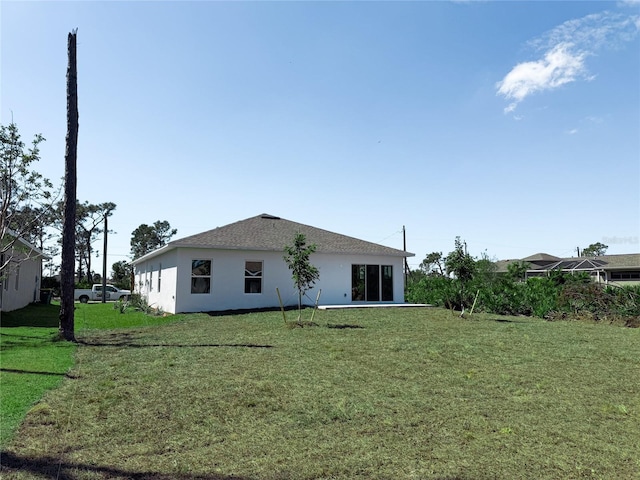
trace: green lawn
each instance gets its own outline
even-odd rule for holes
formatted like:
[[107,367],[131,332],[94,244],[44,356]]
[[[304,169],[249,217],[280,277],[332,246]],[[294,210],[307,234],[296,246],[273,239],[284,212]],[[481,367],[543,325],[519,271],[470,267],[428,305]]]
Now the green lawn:
[[[40,399],[45,392],[59,385],[73,365],[76,345],[57,340],[59,305],[34,304],[24,309],[2,314],[0,321],[0,446],[4,446],[10,438],[28,410]],[[82,332],[88,329],[104,329],[156,324],[171,321],[170,317],[164,318],[150,317],[138,312],[128,312],[124,315],[115,310],[113,303],[88,305],[76,303],[75,322],[77,331]]]
[[[89,322],[80,333],[73,370],[30,411],[13,441],[3,448],[3,478],[39,478],[98,479],[106,478],[211,479],[485,479],[576,479],[581,478],[640,479],[640,330],[604,325],[478,315],[467,321],[440,309],[361,309],[317,312],[318,327],[286,328],[279,312],[213,317],[201,314],[175,316],[130,328],[99,330]],[[86,319],[96,305],[86,305]]]

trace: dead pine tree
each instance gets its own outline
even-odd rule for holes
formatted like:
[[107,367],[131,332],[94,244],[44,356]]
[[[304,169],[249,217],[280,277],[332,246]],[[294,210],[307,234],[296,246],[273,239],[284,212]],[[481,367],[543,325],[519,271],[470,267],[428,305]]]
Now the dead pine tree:
[[74,29],[68,36],[67,100],[67,128],[65,158],[65,183],[64,214],[62,246],[61,283],[61,302],[59,332],[61,337],[69,341],[75,341],[74,324],[74,302],[75,238],[76,198],[77,174],[78,106],[77,91],[76,38],[78,29]]

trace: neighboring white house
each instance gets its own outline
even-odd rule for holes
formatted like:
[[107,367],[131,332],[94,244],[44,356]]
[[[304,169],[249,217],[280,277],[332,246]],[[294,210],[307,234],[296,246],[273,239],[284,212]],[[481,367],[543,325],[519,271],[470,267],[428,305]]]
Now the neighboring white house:
[[134,291],[146,298],[149,305],[171,313],[271,308],[279,306],[277,288],[286,307],[297,305],[297,292],[294,287],[291,272],[283,259],[285,245],[291,245],[297,232],[304,234],[308,245],[315,244],[317,248],[309,261],[319,269],[319,279],[305,299],[305,304],[313,304],[320,289],[320,305],[336,305],[374,303],[404,303],[404,270],[405,258],[414,254],[268,215],[263,214],[175,241],[134,261]]
[[42,259],[48,258],[39,249],[19,237],[12,247],[0,255],[0,266],[8,262],[0,277],[0,311],[8,312],[22,308],[40,300],[40,292],[42,265]]

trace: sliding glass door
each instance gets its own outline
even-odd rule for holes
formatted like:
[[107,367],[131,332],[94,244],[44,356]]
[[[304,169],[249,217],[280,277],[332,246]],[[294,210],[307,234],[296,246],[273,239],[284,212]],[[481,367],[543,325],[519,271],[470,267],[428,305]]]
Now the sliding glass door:
[[352,267],[352,301],[378,302],[381,301],[393,301],[393,278],[391,265],[360,265],[354,264]]

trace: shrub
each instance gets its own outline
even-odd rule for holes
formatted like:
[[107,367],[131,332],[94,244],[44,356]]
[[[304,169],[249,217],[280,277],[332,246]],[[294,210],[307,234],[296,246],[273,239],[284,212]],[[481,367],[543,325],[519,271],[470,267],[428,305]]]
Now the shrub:
[[559,292],[553,281],[546,277],[534,277],[527,279],[526,285],[526,294],[525,303],[529,305],[531,310],[531,314],[538,317],[543,318],[550,312],[558,309],[558,302]]
[[616,312],[621,315],[640,318],[640,285],[636,285],[632,286],[623,286],[625,287],[609,286],[605,287],[605,292],[612,296],[614,303]]
[[129,302],[123,301],[119,299],[114,303],[113,307],[114,309],[119,311],[119,313],[124,314],[129,306]]
[[139,294],[132,294],[129,301],[125,303],[125,308],[129,307],[142,312],[148,315],[163,316],[165,313],[163,309],[159,307],[154,307],[148,303],[147,298]]
[[406,295],[407,301],[414,303],[424,303],[442,307],[451,308],[454,306],[453,300],[457,294],[457,288],[453,279],[435,273],[424,276],[416,282],[412,282],[407,285],[407,290]]
[[152,313],[152,307],[148,303],[147,298],[139,294],[132,294],[129,301],[131,307],[146,314]]
[[455,279],[436,273],[413,272],[406,289],[406,298],[409,302],[426,303],[442,307],[460,309],[464,306],[470,307],[478,294],[474,310],[506,315],[532,315],[546,319],[583,318],[598,321],[606,320],[631,326],[640,326],[640,285],[620,287],[595,284],[587,272],[571,273],[554,270],[544,277],[534,277],[524,280],[529,265],[524,262],[512,263],[505,274],[496,274],[494,263],[485,256],[470,266],[471,257],[463,250],[462,243],[456,237],[456,250],[446,257],[447,271],[454,273]]

